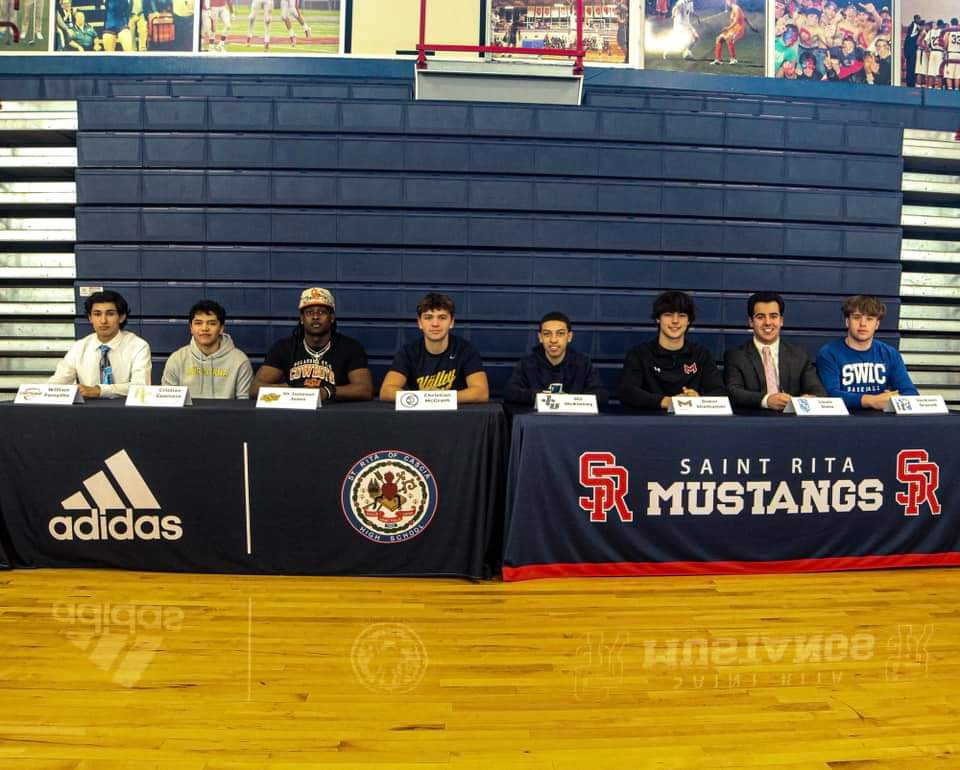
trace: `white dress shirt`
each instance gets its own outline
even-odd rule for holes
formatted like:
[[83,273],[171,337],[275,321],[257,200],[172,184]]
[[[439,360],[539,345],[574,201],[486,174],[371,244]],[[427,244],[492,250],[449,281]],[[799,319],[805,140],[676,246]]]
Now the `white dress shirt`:
[[[777,388],[779,393],[779,336],[774,343],[768,345],[761,342],[754,336],[753,341],[759,355],[762,363],[763,359],[763,348],[769,346],[774,368],[778,374]],[[767,402],[769,394],[763,396],[761,403],[761,407],[765,409],[769,408]]]
[[[54,384],[79,384],[90,387],[99,386],[102,398],[126,397],[131,383],[149,385],[151,381],[151,351],[148,343],[132,332],[120,331],[114,338],[105,343],[101,342],[95,333],[76,341],[58,364],[55,372],[47,382]],[[110,347],[108,353],[114,384],[100,384],[101,343]]]

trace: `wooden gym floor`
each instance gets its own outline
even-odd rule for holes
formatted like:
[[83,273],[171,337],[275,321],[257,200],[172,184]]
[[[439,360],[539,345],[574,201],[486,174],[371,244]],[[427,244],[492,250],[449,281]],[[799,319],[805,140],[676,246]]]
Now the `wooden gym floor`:
[[0,770],[301,770],[313,768],[504,768],[583,770],[614,768],[922,769],[960,766],[960,569],[774,576],[556,580],[512,584],[433,580],[209,576],[48,569],[0,573]]

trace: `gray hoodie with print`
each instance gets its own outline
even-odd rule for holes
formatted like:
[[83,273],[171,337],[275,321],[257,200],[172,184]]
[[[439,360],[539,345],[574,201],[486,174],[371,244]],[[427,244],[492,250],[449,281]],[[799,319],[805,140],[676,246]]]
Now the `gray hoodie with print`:
[[166,362],[161,381],[164,386],[187,386],[192,398],[207,399],[247,399],[254,372],[248,357],[236,347],[228,334],[222,334],[220,348],[209,357],[202,352],[193,338],[188,345],[174,352]]

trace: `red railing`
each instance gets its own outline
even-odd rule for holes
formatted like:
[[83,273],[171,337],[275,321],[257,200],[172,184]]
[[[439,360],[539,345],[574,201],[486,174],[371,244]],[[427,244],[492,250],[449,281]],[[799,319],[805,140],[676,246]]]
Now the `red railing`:
[[577,14],[576,39],[576,47],[571,49],[563,48],[527,48],[512,46],[478,46],[443,44],[426,44],[426,12],[427,0],[420,0],[419,39],[417,46],[418,57],[416,63],[417,69],[427,69],[427,52],[505,53],[511,53],[527,55],[574,57],[574,74],[583,74],[583,62],[585,51],[583,41],[584,0],[574,0]]

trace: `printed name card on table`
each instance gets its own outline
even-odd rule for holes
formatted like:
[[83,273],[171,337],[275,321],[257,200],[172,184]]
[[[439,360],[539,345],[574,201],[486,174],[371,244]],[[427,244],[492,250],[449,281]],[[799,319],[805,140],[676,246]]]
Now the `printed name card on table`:
[[137,407],[180,407],[192,405],[189,389],[185,386],[164,386],[130,385],[124,406]]
[[899,415],[930,414],[948,414],[949,410],[942,395],[929,395],[927,396],[894,396],[889,399],[885,407],[884,412],[893,412]]
[[676,396],[672,397],[668,413],[689,416],[729,416],[733,414],[729,398],[725,396],[715,397],[694,397]]
[[75,403],[84,403],[84,398],[80,395],[78,385],[38,384],[25,384],[19,386],[14,402],[16,404],[43,405],[71,405]]
[[395,407],[396,411],[421,411],[444,410],[457,410],[458,406],[456,390],[433,390],[411,391],[401,390],[396,393]]
[[258,392],[256,408],[316,410],[321,406],[319,389],[309,388],[293,388],[261,387]]
[[795,414],[799,416],[850,416],[847,408],[842,398],[814,397],[792,397],[784,410],[784,414]]
[[538,393],[536,399],[536,411],[540,413],[565,414],[598,414],[598,406],[596,396],[592,394]]

